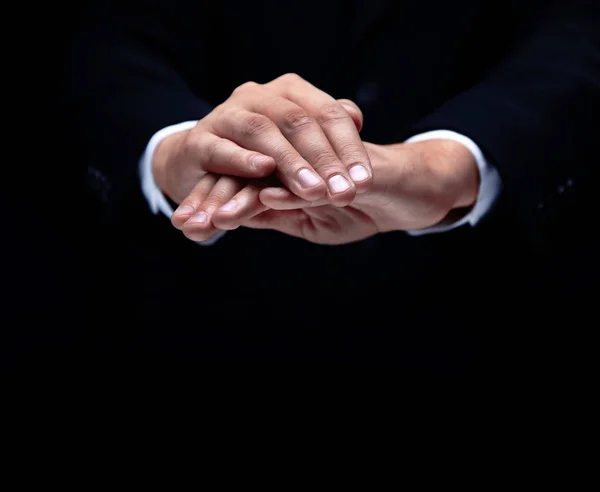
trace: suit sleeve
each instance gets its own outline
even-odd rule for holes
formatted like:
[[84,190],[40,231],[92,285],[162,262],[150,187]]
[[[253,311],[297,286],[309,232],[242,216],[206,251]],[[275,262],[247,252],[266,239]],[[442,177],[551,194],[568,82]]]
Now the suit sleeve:
[[[108,210],[117,207],[125,195],[135,190],[139,193],[138,162],[151,136],[161,128],[184,121],[200,119],[211,110],[211,105],[192,91],[190,85],[203,93],[208,91],[208,76],[197,67],[208,66],[208,56],[200,38],[211,9],[200,2],[112,0],[92,3],[84,12],[68,51],[68,66],[66,108],[72,126],[69,130],[78,155],[87,163],[91,187],[95,188]],[[200,72],[201,79],[191,82],[190,77]],[[204,33],[209,33],[208,25]]]
[[590,169],[592,156],[597,160],[597,153],[593,153],[600,127],[600,3],[596,1],[568,0],[559,2],[544,2],[544,7],[538,10],[514,50],[479,83],[447,102],[411,129],[415,133],[444,128],[463,134],[476,142],[492,165],[498,169],[504,186],[503,196],[508,195],[511,206],[529,228],[536,228],[554,199],[554,195],[569,186],[581,184]]

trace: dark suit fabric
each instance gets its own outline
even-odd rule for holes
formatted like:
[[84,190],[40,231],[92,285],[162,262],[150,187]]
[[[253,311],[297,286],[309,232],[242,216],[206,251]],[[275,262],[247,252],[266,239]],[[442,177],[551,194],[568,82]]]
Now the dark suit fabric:
[[[93,3],[82,16],[69,50],[66,109],[77,144],[71,151],[87,168],[90,187],[96,195],[100,219],[91,234],[97,316],[113,321],[108,333],[119,344],[185,353],[192,356],[222,353],[286,359],[340,361],[390,366],[458,366],[484,360],[492,347],[518,346],[518,336],[538,330],[539,309],[553,310],[542,301],[550,290],[544,276],[571,237],[584,235],[578,221],[584,215],[572,196],[585,196],[591,180],[594,137],[600,125],[600,8],[595,1],[533,2],[477,2],[473,0],[421,2],[348,1],[264,2],[181,2],[148,0]],[[183,238],[163,216],[152,216],[140,195],[137,162],[152,134],[167,125],[203,117],[244,81],[265,82],[292,71],[335,97],[355,99],[365,114],[364,139],[378,144],[398,142],[421,131],[451,129],[472,138],[502,175],[504,190],[496,207],[477,228],[464,227],[450,233],[411,238],[400,232],[381,235],[357,244],[335,247],[313,245],[272,232],[241,230],[230,233],[213,247],[203,248]]]

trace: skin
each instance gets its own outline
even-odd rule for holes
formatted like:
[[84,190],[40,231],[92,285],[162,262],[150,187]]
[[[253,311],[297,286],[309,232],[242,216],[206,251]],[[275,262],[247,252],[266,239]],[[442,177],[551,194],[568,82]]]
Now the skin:
[[[261,213],[241,224],[248,227],[273,229],[317,243],[326,244],[344,244],[364,239],[380,232],[415,230],[430,227],[439,223],[454,211],[463,213],[475,203],[479,184],[479,173],[473,157],[469,150],[457,142],[446,140],[433,140],[426,142],[382,146],[371,144],[365,144],[372,158],[375,180],[373,188],[363,195],[358,196],[352,204],[342,209],[336,209],[326,204],[315,203],[298,208],[303,204],[286,190],[270,188],[262,190],[260,197],[262,204],[272,209]],[[215,216],[216,224],[227,225],[227,219],[222,224],[223,214]]]
[[[364,239],[379,232],[422,229],[439,223],[452,212],[465,211],[475,203],[479,185],[479,174],[473,156],[467,148],[455,141],[439,139],[408,144],[380,145],[365,143],[373,168],[374,182],[370,190],[357,196],[353,203],[343,208],[333,206],[322,199],[310,202],[299,198],[284,187],[273,187],[263,180],[244,180],[227,176],[207,175],[205,184],[199,184],[195,198],[201,208],[208,200],[215,209],[210,223],[203,224],[185,223],[180,227],[186,236],[195,240],[203,240],[213,235],[218,229],[229,230],[242,226],[263,229],[272,229],[316,243],[327,244],[344,244]],[[227,192],[214,194],[216,187]]]
[[[199,122],[192,130],[167,137],[157,148],[153,162],[153,173],[158,186],[179,206],[171,218],[173,225],[194,241],[207,240],[219,230],[231,230],[241,226],[273,229],[317,243],[340,244],[361,240],[378,232],[422,229],[436,224],[455,212],[463,212],[473,205],[478,193],[479,175],[473,156],[464,146],[451,140],[433,140],[408,144],[378,145],[361,141],[359,133],[363,123],[362,111],[351,101],[334,99],[294,74],[287,74],[263,85],[250,82],[237,88],[227,100]],[[313,180],[307,184],[307,175],[312,175]]]
[[362,115],[356,105],[350,101],[339,101],[293,74],[286,74],[266,84],[246,83],[234,90],[230,97],[205,117],[191,130],[173,135],[163,140],[156,150],[153,161],[153,174],[158,185],[169,198],[182,205],[173,224],[179,227],[185,222],[201,224],[209,223],[214,209],[210,199],[202,210],[196,201],[188,199],[190,194],[213,190],[213,195],[227,195],[232,188],[231,184],[207,179],[208,173],[249,178],[258,178],[273,175],[288,189],[304,200],[313,201],[321,199],[334,206],[342,207],[352,202],[357,194],[366,192],[372,186],[372,171],[369,156],[359,136]]

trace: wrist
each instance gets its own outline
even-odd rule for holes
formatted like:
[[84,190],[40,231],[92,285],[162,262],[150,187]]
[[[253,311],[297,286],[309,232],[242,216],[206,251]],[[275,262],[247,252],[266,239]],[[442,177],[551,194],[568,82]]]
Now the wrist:
[[471,208],[476,202],[479,190],[480,178],[479,171],[474,157],[470,150],[459,142],[448,139],[434,139],[410,144],[421,153],[424,163],[438,179],[440,192],[448,197],[449,208],[448,212],[457,209]]
[[187,134],[189,130],[173,133],[166,137],[157,145],[152,158],[152,164],[151,168],[153,177],[157,185],[164,194],[174,200],[177,201],[169,191],[171,187],[169,185],[170,168],[175,159],[176,154]]

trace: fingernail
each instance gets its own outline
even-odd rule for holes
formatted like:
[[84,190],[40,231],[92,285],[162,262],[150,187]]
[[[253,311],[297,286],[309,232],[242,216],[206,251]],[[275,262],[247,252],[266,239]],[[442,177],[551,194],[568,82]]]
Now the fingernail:
[[188,221],[188,222],[193,223],[197,223],[201,224],[202,223],[206,223],[208,220],[208,215],[204,212],[199,212],[191,217]]
[[321,181],[317,174],[312,171],[308,169],[304,168],[298,172],[298,178],[301,184],[304,188],[312,187],[318,185]]
[[340,175],[335,175],[328,180],[330,189],[332,193],[341,193],[349,189],[351,185],[345,177]]
[[363,181],[369,178],[370,176],[367,170],[364,166],[360,165],[357,165],[350,168],[349,173],[353,181],[358,182]]
[[262,167],[263,164],[271,158],[262,155],[258,155],[253,157],[251,161],[253,166],[257,168]]
[[230,200],[230,201],[226,203],[222,206],[220,207],[220,211],[227,212],[233,211],[236,207],[237,206],[237,202],[234,200]]
[[194,212],[194,207],[187,205],[183,206],[181,206],[176,209],[174,213],[176,215],[186,215],[190,214]]

